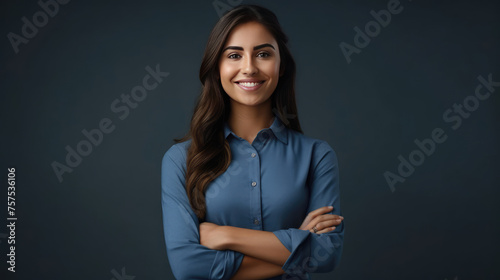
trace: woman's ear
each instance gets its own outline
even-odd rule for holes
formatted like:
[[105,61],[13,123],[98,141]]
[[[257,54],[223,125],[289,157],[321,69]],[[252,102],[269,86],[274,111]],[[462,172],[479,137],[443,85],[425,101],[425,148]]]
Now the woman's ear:
[[284,67],[283,63],[280,63],[279,76],[281,77],[283,76],[285,71],[285,67]]

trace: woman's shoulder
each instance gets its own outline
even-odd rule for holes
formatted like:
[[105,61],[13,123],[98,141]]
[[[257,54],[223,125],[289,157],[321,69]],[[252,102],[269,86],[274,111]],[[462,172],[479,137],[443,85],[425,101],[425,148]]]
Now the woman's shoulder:
[[185,187],[186,165],[186,160],[187,150],[189,142],[185,141],[186,142],[177,143],[171,146],[165,153],[162,160],[161,167],[161,175],[162,189],[164,193],[177,198],[184,198],[186,195],[184,185]]
[[323,154],[331,152],[335,155],[335,151],[334,150],[327,141],[320,139],[311,137],[291,129],[289,131],[289,140],[295,145],[296,145],[302,149],[307,149],[312,151],[318,154]]
[[321,166],[329,168],[333,166],[338,166],[338,158],[336,152],[328,142],[324,140],[307,136],[299,132],[293,131],[290,135],[291,142],[295,153],[309,159],[312,170],[321,170]]
[[186,164],[187,154],[188,149],[191,142],[191,138],[189,140],[182,142],[174,144],[166,151],[164,155],[163,160],[164,162],[167,158],[169,159],[175,163],[180,167]]

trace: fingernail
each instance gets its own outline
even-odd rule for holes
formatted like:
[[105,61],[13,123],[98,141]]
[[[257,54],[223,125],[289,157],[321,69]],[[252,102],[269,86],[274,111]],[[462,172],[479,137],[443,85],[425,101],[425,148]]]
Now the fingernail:
[[328,206],[329,209],[333,209],[333,206]]
[[339,219],[344,219],[344,217],[342,216],[338,216],[341,218]]
[[336,227],[332,227],[331,230],[335,230]]

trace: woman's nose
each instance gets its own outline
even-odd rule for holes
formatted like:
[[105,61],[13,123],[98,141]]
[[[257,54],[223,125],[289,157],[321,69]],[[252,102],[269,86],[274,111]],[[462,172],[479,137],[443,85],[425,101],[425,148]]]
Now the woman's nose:
[[242,69],[242,73],[246,75],[253,75],[257,73],[258,72],[258,68],[256,66],[252,56],[246,56],[246,57],[243,61]]

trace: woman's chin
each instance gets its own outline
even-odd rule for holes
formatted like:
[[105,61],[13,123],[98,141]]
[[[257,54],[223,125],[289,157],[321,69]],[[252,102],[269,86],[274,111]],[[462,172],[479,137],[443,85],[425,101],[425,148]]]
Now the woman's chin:
[[238,105],[242,106],[255,107],[263,105],[265,102],[266,104],[265,100],[257,100],[253,99],[249,100],[250,99],[246,99],[242,100],[239,100],[237,101]]

